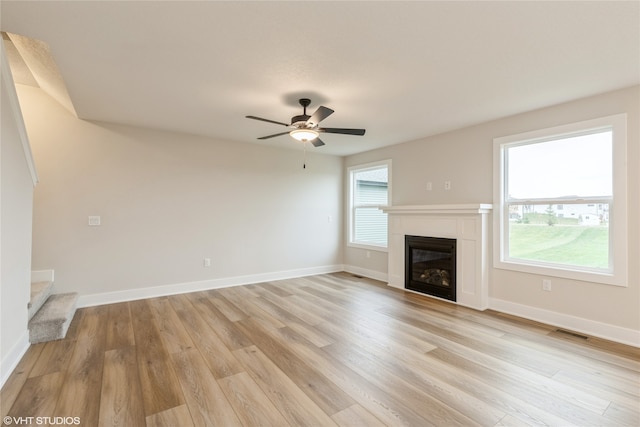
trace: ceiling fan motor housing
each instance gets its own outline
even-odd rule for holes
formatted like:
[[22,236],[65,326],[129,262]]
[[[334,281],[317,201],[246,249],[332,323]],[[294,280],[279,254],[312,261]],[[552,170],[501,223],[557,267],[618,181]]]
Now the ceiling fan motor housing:
[[291,122],[291,126],[302,127],[306,127],[306,121],[312,116],[306,115],[306,108],[311,104],[311,100],[307,98],[299,98],[299,103],[303,108],[303,114],[292,117]]
[[298,115],[291,118],[291,125],[293,126],[300,127],[304,127],[307,121],[310,117],[309,115],[304,114],[302,115]]

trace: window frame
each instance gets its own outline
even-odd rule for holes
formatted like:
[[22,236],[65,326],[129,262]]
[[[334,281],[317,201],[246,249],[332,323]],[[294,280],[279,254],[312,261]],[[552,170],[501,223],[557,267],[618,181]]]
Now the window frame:
[[[348,184],[348,209],[347,246],[357,248],[384,252],[388,252],[388,236],[386,245],[377,245],[370,243],[359,242],[355,240],[355,216],[356,208],[367,208],[378,209],[383,206],[388,206],[391,200],[392,182],[392,162],[390,158],[386,160],[378,161],[369,163],[351,166],[347,168]],[[355,205],[354,201],[355,191],[355,174],[359,172],[383,168],[381,167],[387,167],[387,203],[383,205],[365,204],[367,205]],[[388,219],[388,214],[385,213]]]
[[[493,147],[494,155],[494,205],[493,248],[493,262],[494,268],[619,286],[627,287],[628,264],[627,223],[627,173],[626,164],[627,136],[627,114],[617,114],[609,116],[507,136],[495,138]],[[533,204],[565,204],[609,203],[609,269],[592,269],[564,264],[553,264],[541,261],[531,261],[508,257],[509,225],[509,206],[514,202],[508,200],[507,190],[505,157],[507,148],[519,145],[544,142],[608,129],[612,129],[612,198],[591,197],[577,198],[544,198],[532,200]]]

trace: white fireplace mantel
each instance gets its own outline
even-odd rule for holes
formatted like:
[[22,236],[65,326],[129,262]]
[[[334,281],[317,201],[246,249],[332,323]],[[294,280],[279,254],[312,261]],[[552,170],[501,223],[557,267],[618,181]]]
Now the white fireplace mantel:
[[382,206],[381,208],[385,213],[398,214],[486,214],[492,211],[492,204],[443,204],[441,205],[416,205],[394,206]]
[[405,236],[408,235],[456,239],[456,294],[457,304],[480,310],[488,309],[489,299],[488,285],[489,253],[488,241],[489,237],[489,215],[492,211],[492,204],[449,204],[445,205],[422,205],[388,206],[379,208],[389,215],[388,228],[388,274],[389,286],[405,289]]

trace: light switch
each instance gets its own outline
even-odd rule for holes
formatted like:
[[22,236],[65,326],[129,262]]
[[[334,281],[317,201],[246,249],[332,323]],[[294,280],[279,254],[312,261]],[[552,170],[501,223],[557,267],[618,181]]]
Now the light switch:
[[101,224],[101,217],[99,216],[89,216],[88,219],[88,225],[91,226],[100,226]]

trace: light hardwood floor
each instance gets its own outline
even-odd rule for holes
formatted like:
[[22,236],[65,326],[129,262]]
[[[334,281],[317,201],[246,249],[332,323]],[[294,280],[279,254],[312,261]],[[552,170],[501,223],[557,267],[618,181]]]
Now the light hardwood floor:
[[554,327],[492,312],[479,312],[414,294],[392,289],[377,282],[341,273],[244,286],[80,309],[65,340],[32,345],[0,393],[2,416],[30,418],[36,426],[38,417],[78,417],[82,426],[329,426],[435,426],[640,425],[640,349],[593,338],[580,338],[557,331]]

